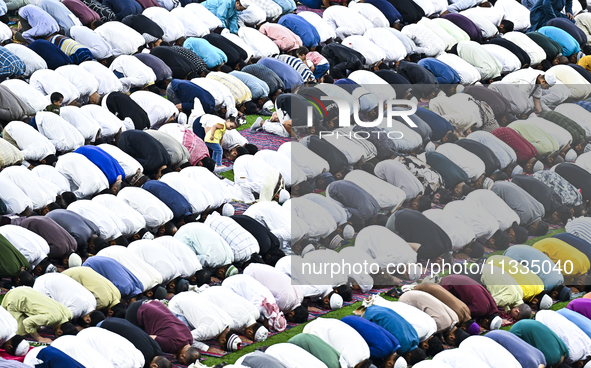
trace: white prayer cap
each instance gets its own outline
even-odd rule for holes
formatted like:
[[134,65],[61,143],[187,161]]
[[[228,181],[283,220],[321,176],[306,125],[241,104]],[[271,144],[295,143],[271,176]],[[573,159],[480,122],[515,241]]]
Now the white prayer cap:
[[71,268],[75,267],[79,267],[82,265],[82,261],[80,256],[78,254],[74,253],[73,253],[69,256],[68,263],[68,267]]
[[517,175],[519,175],[523,173],[523,168],[519,165],[517,165],[513,170],[511,174],[511,177],[513,177]]
[[456,94],[462,93],[464,90],[464,86],[462,85],[458,85],[456,88]]
[[330,297],[330,306],[332,310],[336,310],[342,308],[343,303],[343,299],[339,294],[335,293]]
[[584,367],[585,368],[591,368],[591,361],[590,361],[586,363]]
[[408,266],[407,264],[408,271],[408,275],[410,280],[412,281],[416,281],[420,278],[421,274],[421,268],[419,265],[415,265],[409,264]]
[[235,211],[235,209],[231,204],[227,203],[223,205],[222,210],[222,215],[225,216],[230,216],[234,215]]
[[286,202],[290,197],[290,195],[288,191],[284,189],[282,189],[279,194],[279,203],[282,204]]
[[354,234],[354,228],[350,225],[346,225],[343,230],[343,237],[345,240],[349,240],[353,238]]
[[408,363],[406,362],[405,358],[401,357],[399,357],[396,361],[394,365],[394,368],[404,368],[408,367]]
[[241,5],[246,8],[247,8],[252,4],[250,0],[240,0]]
[[494,181],[488,177],[484,179],[483,184],[483,189],[492,189],[490,188],[494,185]]
[[533,168],[533,172],[535,173],[543,170],[544,168],[544,166],[542,162],[538,160],[535,164]]
[[241,340],[239,336],[233,333],[229,333],[227,336],[226,351],[231,351],[229,352],[237,351],[239,348],[241,341]]
[[275,107],[272,101],[270,100],[268,100],[268,101],[264,103],[263,108],[268,110],[270,111]]
[[180,112],[177,119],[177,122],[182,125],[186,125],[188,119],[186,114],[182,112]]
[[15,350],[15,356],[24,356],[29,351],[30,347],[29,343],[25,340],[22,340],[19,344]]
[[565,161],[568,162],[573,162],[576,160],[577,156],[576,151],[572,149],[571,149],[566,153],[565,157]]
[[490,329],[493,330],[497,330],[501,327],[502,323],[502,319],[498,316],[497,316],[491,321],[490,325]]
[[436,147],[434,143],[430,141],[425,147],[425,151],[428,152],[435,151]]
[[306,254],[310,252],[315,250],[315,249],[314,245],[310,244],[309,244],[302,250],[301,254],[301,258],[302,257]]
[[269,331],[264,326],[257,324],[259,327],[256,331],[254,337],[254,341],[257,342],[265,341],[267,339]]
[[539,304],[539,308],[542,310],[545,309],[549,309],[553,304],[552,299],[548,294],[544,295]]
[[584,149],[584,153],[586,153],[590,151],[591,151],[591,144],[586,144],[585,148]]
[[555,74],[551,73],[546,73],[544,76],[545,79],[547,83],[551,86],[555,85],[557,81]]

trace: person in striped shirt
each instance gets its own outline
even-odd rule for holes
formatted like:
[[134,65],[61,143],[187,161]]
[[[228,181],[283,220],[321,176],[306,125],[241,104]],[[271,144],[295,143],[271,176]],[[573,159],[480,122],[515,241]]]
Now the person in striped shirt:
[[305,83],[310,82],[315,82],[316,80],[314,75],[307,65],[302,62],[299,58],[292,56],[283,54],[276,56],[276,58],[286,63],[295,69],[302,77]]
[[85,61],[93,60],[92,52],[88,48],[74,40],[70,38],[60,35],[56,35],[49,38],[47,40],[57,46],[60,50],[70,57],[75,64],[79,64]]

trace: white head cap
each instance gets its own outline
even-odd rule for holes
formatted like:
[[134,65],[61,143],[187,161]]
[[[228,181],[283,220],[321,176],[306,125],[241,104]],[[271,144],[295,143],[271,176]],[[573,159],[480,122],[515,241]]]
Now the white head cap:
[[309,244],[302,250],[301,255],[301,257],[304,257],[304,255],[310,252],[315,250],[315,249],[314,245],[310,244]]
[[584,367],[585,368],[591,368],[591,361],[590,361],[586,363]]
[[404,357],[399,357],[396,361],[394,365],[394,368],[404,368],[408,367],[408,364]]
[[483,184],[483,188],[486,189],[491,189],[494,184],[494,181],[488,177],[484,179]]
[[354,234],[354,228],[350,225],[346,225],[343,230],[343,237],[345,240],[349,240],[353,238]]
[[177,120],[178,123],[182,125],[186,125],[188,119],[186,114],[182,112],[180,113],[179,114]]
[[516,165],[511,174],[511,177],[513,177],[517,175],[519,175],[523,173],[523,169],[520,165]]
[[343,299],[339,294],[335,293],[330,297],[330,306],[332,310],[336,310],[342,308],[343,303]]
[[260,326],[257,330],[254,337],[254,341],[257,342],[265,341],[267,339],[269,331],[264,326]]
[[539,304],[540,309],[549,309],[553,304],[552,298],[548,295],[544,295]]
[[74,253],[72,253],[69,257],[68,262],[68,266],[69,268],[78,267],[82,265],[82,261],[80,256],[78,254]]
[[271,111],[275,106],[271,100],[270,100],[266,102],[265,102],[263,106],[263,108],[268,110]]
[[462,93],[464,90],[464,86],[462,85],[458,85],[456,88],[456,94]]
[[230,216],[234,215],[235,211],[235,209],[231,204],[227,203],[223,205],[222,210],[222,215],[225,216]]
[[434,143],[433,142],[429,142],[425,147],[425,150],[426,152],[435,151],[436,147]]
[[502,321],[501,317],[497,316],[491,321],[490,325],[490,329],[493,330],[497,330],[501,327],[502,323]]
[[408,267],[408,275],[410,280],[412,281],[416,281],[420,278],[421,274],[420,267],[414,266],[413,266],[409,264]]
[[566,154],[565,157],[565,161],[568,162],[573,162],[576,160],[577,156],[576,152],[574,149],[570,149]]
[[535,164],[533,168],[533,172],[535,173],[543,170],[544,168],[544,166],[542,162],[538,160]]
[[282,204],[286,202],[290,197],[290,195],[288,191],[284,189],[282,189],[279,194],[279,203]]
[[30,347],[29,343],[25,340],[22,340],[19,344],[15,350],[15,355],[18,356],[23,356],[29,351]]
[[545,73],[544,77],[547,83],[551,86],[555,85],[557,81],[555,74],[551,73]]
[[251,4],[252,3],[248,0],[240,0],[241,5],[246,8],[248,8]]

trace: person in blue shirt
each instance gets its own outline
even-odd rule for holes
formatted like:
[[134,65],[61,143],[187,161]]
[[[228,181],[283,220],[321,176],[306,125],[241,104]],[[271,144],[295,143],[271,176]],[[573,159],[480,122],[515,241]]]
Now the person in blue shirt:
[[[537,249],[527,245],[513,245],[504,252],[504,255],[509,257],[519,262],[527,262],[526,265],[531,270],[537,271],[536,273],[540,278],[544,284],[545,290],[549,292],[558,286],[564,284],[564,277],[558,269],[549,269],[548,265],[553,265],[552,260],[545,254]],[[539,268],[531,267],[535,264],[540,266]],[[543,267],[545,263],[547,265]]]
[[286,14],[279,19],[278,24],[282,25],[290,30],[301,38],[303,46],[310,48],[318,46],[321,40],[316,28],[305,19],[295,14]]
[[39,351],[36,357],[38,361],[39,359],[43,363],[36,364],[35,367],[44,368],[62,367],[75,368],[82,368],[86,367],[65,353],[58,349],[51,346],[46,346]]
[[298,71],[286,63],[282,61],[271,57],[259,59],[259,61],[256,63],[267,67],[277,74],[283,82],[285,86],[286,91],[290,91],[293,87],[299,86],[304,84],[304,80]]
[[82,266],[89,267],[112,282],[120,292],[123,299],[131,299],[143,293],[143,284],[130,270],[114,259],[102,256],[92,256],[85,261]]
[[435,58],[427,58],[419,60],[418,65],[426,69],[433,74],[436,78],[439,84],[455,84],[460,83],[460,77],[456,71],[448,65],[439,60]]
[[102,149],[98,147],[90,145],[85,145],[73,151],[86,157],[102,171],[107,178],[110,186],[110,190],[112,194],[117,195],[121,187],[122,180],[125,178],[125,172],[124,170],[116,159]]
[[552,237],[562,240],[586,255],[591,262],[591,244],[585,240],[570,233],[563,233],[557,234]]
[[399,28],[394,26],[398,24],[402,21],[402,16],[398,10],[391,3],[386,0],[367,0],[364,2],[374,6],[380,10],[388,20],[390,23],[390,27]]
[[42,0],[36,5],[53,17],[57,22],[60,27],[64,30],[65,34],[69,37],[69,32],[71,27],[77,25],[73,20],[78,18],[63,4],[59,1],[51,0]]
[[[572,13],[572,0],[537,0],[533,7],[530,10],[530,22],[531,26],[528,30],[528,32],[533,32],[546,25],[547,22],[556,18],[567,18],[574,22],[574,17]],[[566,14],[562,13],[563,7]]]
[[566,308],[559,309],[557,312],[575,324],[587,335],[591,338],[591,320],[582,314],[579,313]]
[[196,38],[192,37],[185,40],[182,47],[189,49],[195,53],[204,60],[208,68],[217,70],[228,61],[226,54],[220,49],[212,45],[206,40],[201,38]]
[[363,338],[369,346],[371,359],[375,362],[382,359],[387,358],[396,353],[400,348],[400,344],[397,338],[388,331],[379,325],[361,317],[355,316],[346,316],[340,320],[347,324],[357,331]]
[[224,27],[229,29],[231,33],[238,33],[238,12],[247,9],[247,4],[246,6],[241,3],[240,0],[207,0],[201,4],[210,11],[220,19]]
[[581,47],[584,47],[587,43],[587,37],[584,31],[568,19],[564,18],[556,18],[549,21],[545,26],[551,26],[556,27],[562,29],[575,38]]
[[565,31],[559,28],[551,26],[546,26],[541,28],[536,31],[546,36],[560,44],[562,47],[562,54],[567,57],[572,58],[574,56],[574,61],[571,59],[570,62],[577,63],[576,55],[581,49],[579,44],[574,37]]
[[272,0],[282,8],[282,14],[293,13],[297,8],[297,7],[294,0]]
[[172,79],[166,89],[168,101],[169,100],[178,106],[177,107],[188,115],[190,115],[192,110],[193,110],[195,98],[198,98],[203,106],[204,112],[208,114],[215,113],[215,99],[208,91],[189,81],[177,79]]
[[103,0],[102,4],[109,7],[116,15],[118,21],[120,21],[127,16],[133,14],[141,14],[143,10],[140,4],[134,0]]
[[515,335],[505,330],[495,330],[486,334],[485,337],[490,338],[501,345],[511,353],[517,360],[521,364],[522,368],[537,368],[541,365],[546,365],[546,360],[543,353],[538,349],[527,343]]
[[59,47],[48,41],[43,39],[39,39],[34,41],[29,44],[29,48],[39,55],[46,61],[48,69],[54,70],[63,65],[74,64],[71,58],[63,52],[61,51]]
[[454,127],[446,119],[435,113],[427,109],[420,107],[418,107],[415,114],[428,124],[431,128],[432,133],[431,140],[434,141],[441,141],[441,143],[453,143],[457,140],[457,136],[454,133]]
[[174,220],[179,221],[192,214],[192,206],[183,195],[162,181],[154,180],[149,180],[141,187],[152,194],[162,201],[166,206],[170,208],[174,216]]
[[269,86],[265,82],[253,75],[240,71],[233,71],[229,74],[235,77],[242,81],[250,89],[252,96],[252,101],[256,103],[261,107],[268,98],[270,91]]
[[0,81],[6,78],[12,78],[17,77],[23,74],[26,69],[26,65],[23,60],[13,53],[6,48],[0,46]]

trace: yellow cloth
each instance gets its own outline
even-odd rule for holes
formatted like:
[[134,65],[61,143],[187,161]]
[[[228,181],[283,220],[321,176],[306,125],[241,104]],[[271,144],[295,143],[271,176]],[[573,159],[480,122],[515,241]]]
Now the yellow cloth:
[[[209,139],[210,135],[210,131],[207,132],[206,137],[207,139],[204,141],[207,143],[215,143],[219,144],[224,135],[226,131],[226,127],[225,122],[224,123],[220,123],[223,127],[222,129],[218,128],[214,133],[214,135],[213,139]],[[210,128],[213,129],[213,128],[214,127]]]
[[120,292],[112,282],[89,267],[73,267],[64,271],[63,274],[70,277],[90,291],[96,299],[97,305],[97,310],[101,310],[110,308],[120,303],[121,296]]
[[500,268],[490,264],[485,263],[482,268],[481,282],[491,294],[498,307],[502,308],[508,311],[512,308],[523,304],[523,291],[513,276],[505,272]]
[[583,56],[577,63],[577,65],[584,67],[586,70],[591,71],[591,56]]
[[[539,241],[534,244],[533,247],[545,253],[552,261],[556,263],[560,260],[560,270],[565,277],[573,277],[575,278],[587,273],[591,266],[587,256],[567,243],[559,239],[553,238],[547,238]],[[570,262],[572,262],[572,271],[570,269]]]
[[544,290],[544,286],[543,282],[538,275],[534,273],[524,265],[520,264],[519,262],[507,256],[497,255],[488,258],[487,263],[491,263],[495,266],[499,267],[512,276],[517,282],[521,288],[524,294],[523,299],[528,302]]

